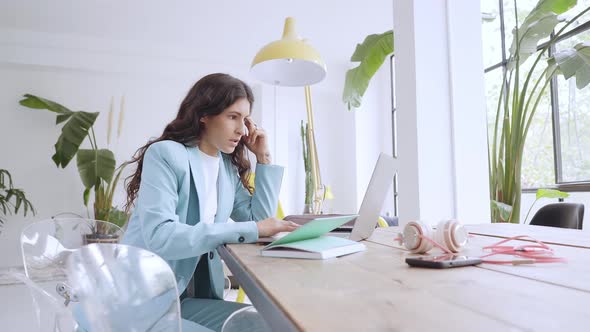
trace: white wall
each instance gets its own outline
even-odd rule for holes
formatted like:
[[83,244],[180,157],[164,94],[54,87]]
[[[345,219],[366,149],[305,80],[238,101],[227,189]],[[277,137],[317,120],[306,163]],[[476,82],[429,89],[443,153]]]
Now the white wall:
[[395,75],[398,116],[399,157],[397,161],[399,176],[399,216],[402,224],[411,220],[420,219],[433,223],[441,219],[458,218],[465,223],[489,222],[489,208],[487,170],[487,156],[483,76],[483,66],[481,56],[481,16],[478,1],[462,0],[424,0],[420,1],[394,1],[394,24],[396,51],[396,71]]
[[[324,81],[312,87],[318,146],[324,182],[332,186],[335,197],[332,208],[336,212],[355,212],[359,204],[355,188],[362,185],[358,177],[367,177],[356,161],[356,137],[365,135],[354,124],[366,114],[379,114],[381,78],[377,78],[365,101],[367,107],[362,113],[348,112],[341,101],[345,70],[350,66],[348,60],[356,44],[369,34],[388,30],[392,27],[391,0],[378,0],[367,4],[355,1],[304,1],[285,3],[268,0],[199,2],[193,1],[74,1],[46,2],[13,0],[0,2],[0,167],[11,170],[17,186],[23,188],[38,210],[37,217],[9,216],[0,236],[0,267],[20,264],[18,252],[18,233],[27,223],[66,211],[85,214],[81,196],[83,188],[75,166],[71,165],[64,170],[56,168],[51,159],[54,144],[59,134],[54,115],[44,110],[31,110],[17,105],[23,94],[32,93],[58,101],[75,110],[102,111],[95,127],[99,144],[105,146],[107,112],[111,98],[126,97],[126,118],[122,137],[110,147],[115,153],[118,162],[125,160],[151,137],[158,136],[166,123],[174,117],[180,102],[192,84],[202,75],[218,71],[230,73],[251,83],[260,99],[253,115],[272,136],[271,146],[277,162],[287,167],[281,198],[288,213],[300,213],[303,206],[303,177],[298,122],[306,117],[303,90],[294,88],[274,88],[254,81],[248,74],[250,61],[261,46],[281,36],[284,17],[295,16],[299,35],[308,38],[324,57],[328,67],[328,76]],[[115,200],[122,202],[124,196],[119,193]]]

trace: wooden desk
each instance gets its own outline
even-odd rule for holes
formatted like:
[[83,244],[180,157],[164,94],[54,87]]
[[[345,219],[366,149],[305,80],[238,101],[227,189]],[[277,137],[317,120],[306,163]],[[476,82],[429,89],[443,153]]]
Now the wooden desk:
[[[366,241],[367,251],[338,258],[321,261],[262,257],[258,255],[259,245],[228,245],[219,249],[221,255],[259,311],[276,331],[302,330],[307,331],[382,331],[519,331],[588,330],[590,326],[590,249],[562,244],[552,245],[558,255],[569,258],[568,264],[539,264],[532,266],[502,266],[483,264],[479,266],[440,270],[410,268],[404,260],[408,253],[400,249],[393,240],[399,227],[376,229],[372,237]],[[499,241],[498,237],[529,234],[529,226],[521,227],[512,235],[506,226],[494,235],[493,225],[469,225],[469,231],[490,234],[473,236],[465,253],[472,255],[481,255],[481,246]],[[575,243],[583,243],[586,232],[559,230]],[[534,229],[537,234],[550,238],[554,228]]]
[[466,225],[469,232],[473,234],[504,238],[510,237],[516,235],[521,235],[525,234],[533,237],[548,244],[557,244],[565,246],[572,246],[590,249],[590,231],[586,230],[577,230],[561,228],[541,226],[518,224],[503,223],[501,224],[488,224]]

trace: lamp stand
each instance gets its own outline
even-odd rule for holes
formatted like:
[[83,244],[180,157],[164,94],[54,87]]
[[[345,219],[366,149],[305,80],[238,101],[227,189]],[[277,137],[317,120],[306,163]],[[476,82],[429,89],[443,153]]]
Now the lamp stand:
[[317,147],[315,141],[314,129],[313,114],[311,98],[311,90],[309,86],[305,86],[304,88],[306,104],[308,127],[308,140],[311,166],[312,186],[312,196],[313,200],[312,205],[312,214],[320,214],[322,211],[322,206],[324,199],[325,189],[321,181],[320,169],[317,151]]

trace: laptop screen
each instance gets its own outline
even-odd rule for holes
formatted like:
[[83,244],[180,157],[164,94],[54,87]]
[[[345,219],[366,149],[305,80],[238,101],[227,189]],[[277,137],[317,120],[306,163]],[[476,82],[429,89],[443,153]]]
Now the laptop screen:
[[395,173],[394,164],[394,158],[381,152],[376,164],[358,213],[359,217],[356,220],[350,239],[355,241],[359,241],[368,238],[373,232],[377,222],[387,194],[393,183],[393,178]]

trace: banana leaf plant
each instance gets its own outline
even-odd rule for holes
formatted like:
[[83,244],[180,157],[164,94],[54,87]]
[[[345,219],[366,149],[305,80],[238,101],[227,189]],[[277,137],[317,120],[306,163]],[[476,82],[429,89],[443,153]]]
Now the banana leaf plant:
[[[577,4],[577,0],[540,0],[519,27],[514,27],[514,36],[497,106],[494,126],[489,148],[489,175],[492,221],[519,223],[521,206],[521,175],[523,151],[530,126],[538,105],[554,75],[563,74],[566,79],[575,77],[578,89],[584,88],[590,81],[590,45],[581,43],[572,48],[563,49],[549,57],[548,51],[556,42],[570,24],[589,11],[590,7],[586,8],[570,20],[566,20],[563,15]],[[521,72],[523,63],[536,54],[534,62],[527,72]],[[543,48],[538,50],[540,40],[551,37]],[[551,35],[558,24],[564,23],[558,31]],[[536,68],[543,69],[540,74],[535,73]],[[515,10],[516,22],[518,22],[517,10]]]
[[[63,123],[60,136],[55,144],[55,153],[52,158],[57,167],[65,168],[75,156],[79,174],[85,188],[83,195],[84,206],[88,207],[90,193],[94,190],[95,197],[94,206],[94,218],[115,223],[122,227],[126,219],[122,220],[118,209],[112,206],[112,200],[117,183],[125,164],[121,165],[115,176],[116,162],[113,152],[108,149],[99,149],[93,126],[100,112],[73,111],[53,101],[26,93],[20,103],[23,106],[34,109],[45,109],[57,114],[56,125]],[[91,149],[80,149],[81,145],[87,138]],[[102,234],[102,229],[96,229],[97,234]]]
[[0,228],[5,222],[5,216],[12,213],[17,214],[22,211],[25,217],[29,211],[35,215],[35,210],[31,202],[27,198],[24,191],[21,189],[14,187],[12,177],[9,171],[4,169],[0,169]]
[[362,44],[357,44],[356,48],[350,60],[353,62],[361,62],[358,66],[347,71],[345,80],[345,84],[342,97],[343,101],[347,106],[349,110],[360,107],[364,93],[365,93],[370,81],[376,72],[381,67],[387,56],[394,52],[394,42],[393,29],[380,34],[373,34],[366,37]]

